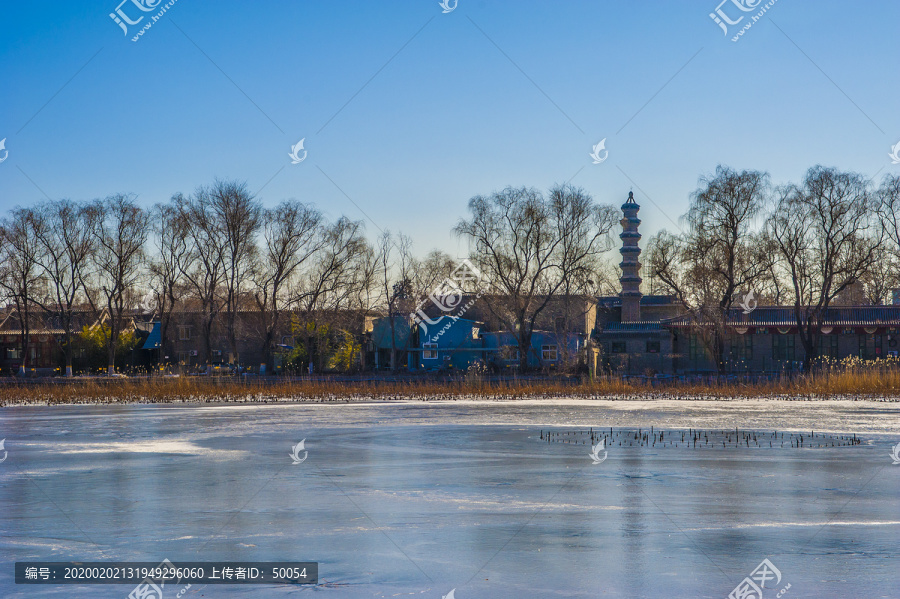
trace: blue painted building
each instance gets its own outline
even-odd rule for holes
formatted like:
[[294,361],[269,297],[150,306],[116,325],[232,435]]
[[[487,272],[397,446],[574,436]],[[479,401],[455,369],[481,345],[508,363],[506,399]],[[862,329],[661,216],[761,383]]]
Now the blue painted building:
[[[569,332],[536,331],[532,331],[530,348],[528,352],[527,361],[529,368],[562,369],[571,369],[585,363],[586,354],[589,348],[589,341],[586,335]],[[486,364],[497,370],[517,368],[519,363],[519,347],[513,332],[506,331],[483,333]]]
[[394,316],[374,319],[370,336],[373,352],[372,366],[377,370],[384,369],[415,369],[415,352],[409,351],[415,346],[415,332],[411,327],[410,319],[405,316]]
[[453,318],[446,316],[430,327],[427,335],[419,328],[418,367],[425,370],[466,370],[472,365],[484,362],[484,355],[483,322],[461,318]]

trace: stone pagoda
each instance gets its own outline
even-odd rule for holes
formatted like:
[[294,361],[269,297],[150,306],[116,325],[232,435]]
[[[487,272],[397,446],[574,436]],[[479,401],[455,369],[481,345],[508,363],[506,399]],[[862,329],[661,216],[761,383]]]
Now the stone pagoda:
[[620,265],[622,274],[620,278],[621,288],[621,322],[639,322],[641,318],[641,296],[640,285],[643,279],[639,276],[640,266],[639,257],[641,250],[638,244],[641,237],[638,228],[641,222],[637,215],[640,207],[634,200],[633,192],[629,192],[628,198],[621,208],[625,217],[620,221],[623,230],[620,236],[622,243],[620,250],[623,259]]

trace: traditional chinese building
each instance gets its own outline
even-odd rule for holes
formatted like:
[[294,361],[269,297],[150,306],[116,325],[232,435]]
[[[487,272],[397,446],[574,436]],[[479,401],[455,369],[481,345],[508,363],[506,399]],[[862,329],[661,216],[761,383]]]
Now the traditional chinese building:
[[[618,296],[597,298],[597,323],[594,339],[601,351],[602,366],[611,372],[652,375],[706,373],[717,372],[716,359],[709,353],[703,339],[711,330],[713,323],[697,321],[671,295],[643,295],[641,291],[639,233],[640,220],[637,216],[640,207],[629,192],[628,200],[622,205],[621,291]],[[735,373],[759,373],[792,371],[801,369],[805,353],[796,323],[794,306],[754,306],[749,310],[733,308],[725,320],[723,370]],[[900,350],[900,290],[896,290],[891,306],[834,305],[822,314],[818,326],[818,356],[839,360],[852,357],[868,360],[896,356]],[[862,295],[855,286],[835,303],[859,302]]]

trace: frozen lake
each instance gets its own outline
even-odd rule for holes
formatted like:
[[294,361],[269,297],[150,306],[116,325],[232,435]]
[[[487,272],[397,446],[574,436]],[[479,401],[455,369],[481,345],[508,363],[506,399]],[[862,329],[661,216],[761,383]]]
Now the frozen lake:
[[[331,405],[202,406],[170,405],[22,407],[0,409],[0,434],[9,456],[0,465],[0,597],[126,598],[134,585],[14,585],[12,564],[17,561],[319,561],[318,587],[194,585],[182,597],[289,597],[311,593],[324,597],[443,597],[455,588],[454,599],[543,597],[724,598],[766,558],[780,571],[781,581],[768,580],[762,597],[805,597],[900,597],[900,469],[888,455],[900,439],[900,407],[897,403],[736,401],[724,402],[574,401],[456,402]],[[625,446],[610,442],[595,465],[585,434],[546,438],[547,432],[600,431],[646,430],[652,426],[675,442],[687,428],[752,430],[759,437],[752,447]],[[789,439],[792,433],[829,433],[821,443],[855,434],[860,444],[826,447],[779,447],[777,433]],[[289,453],[304,438],[308,459],[295,465]],[[165,599],[181,589],[167,585]]]

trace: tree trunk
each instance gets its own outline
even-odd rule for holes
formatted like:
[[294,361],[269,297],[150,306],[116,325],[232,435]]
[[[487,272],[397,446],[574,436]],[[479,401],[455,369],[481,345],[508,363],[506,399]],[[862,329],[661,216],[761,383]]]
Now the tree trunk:
[[817,337],[813,334],[812,330],[808,330],[806,334],[800,328],[800,337],[805,353],[803,361],[803,372],[807,373],[811,372],[814,363],[817,357]]
[[110,330],[107,350],[108,358],[108,376],[113,376],[115,373],[115,363],[116,343],[118,335],[114,327],[110,326]]
[[723,333],[717,330],[714,333],[713,345],[714,349],[714,356],[717,362],[716,366],[718,374],[725,374],[725,337]]
[[236,337],[236,306],[235,308],[235,312],[229,314],[229,342],[230,350],[229,363],[234,364],[238,363],[238,351]]
[[161,355],[158,356],[158,363],[165,362],[167,364],[173,353],[171,343],[169,339],[168,331],[171,319],[167,316],[164,321],[161,316],[160,329],[160,337],[159,348]]
[[520,331],[517,337],[519,348],[519,369],[522,374],[528,370],[528,354],[531,348],[531,334],[525,333],[525,328],[524,324],[520,324]]
[[65,343],[66,345],[64,353],[65,353],[66,372],[66,377],[73,377],[73,360],[71,344],[71,336],[67,326],[65,334]]
[[395,332],[395,325],[392,307],[389,303],[388,312],[388,316],[390,325],[391,341],[391,346],[390,367],[392,372],[396,372],[396,366],[395,361],[396,357]]
[[205,358],[207,365],[207,371],[209,371],[209,366],[212,357],[211,340],[212,321],[213,315],[208,313],[204,318],[203,327],[203,337]]
[[21,317],[22,313],[20,311],[20,318],[22,318],[22,327],[21,333],[22,339],[22,360],[20,366],[20,375],[24,377],[27,372],[27,367],[26,367],[29,354],[30,344],[30,333],[29,316],[27,308],[24,311],[24,318]]
[[115,356],[116,346],[114,342],[112,337],[113,333],[111,333],[110,342],[108,348],[108,376],[112,376],[116,373],[115,366]]
[[113,313],[111,306],[110,309],[110,324],[108,344],[108,376],[112,376],[116,373],[115,364],[116,349],[117,349],[119,337],[119,324],[120,320],[118,315]]
[[169,339],[168,334],[171,322],[171,317],[174,303],[170,297],[170,302],[166,309],[160,309],[160,334],[158,363],[162,362],[166,360],[165,356],[172,357],[173,351],[173,347]]
[[260,365],[260,376],[265,374],[270,365],[274,372],[274,354],[272,349],[279,320],[279,315],[276,310],[273,314],[271,320],[266,316],[265,311],[262,312],[263,323],[265,330],[262,349],[263,359]]

